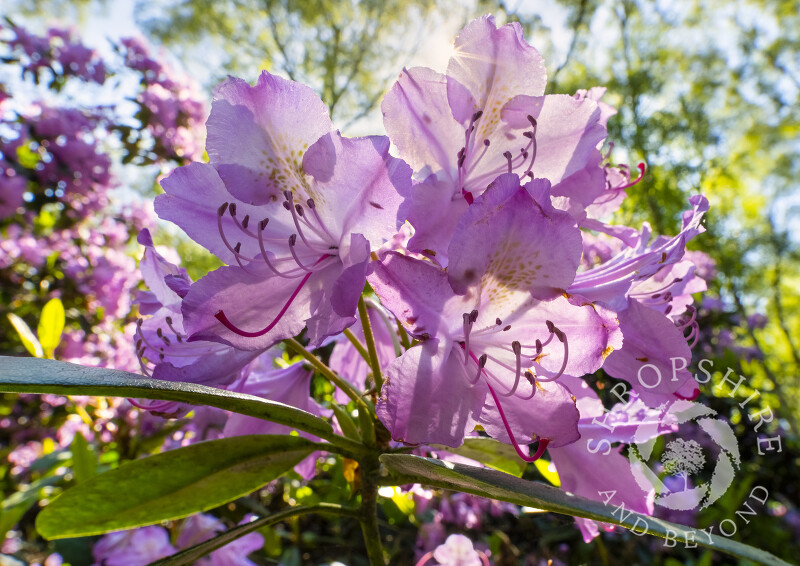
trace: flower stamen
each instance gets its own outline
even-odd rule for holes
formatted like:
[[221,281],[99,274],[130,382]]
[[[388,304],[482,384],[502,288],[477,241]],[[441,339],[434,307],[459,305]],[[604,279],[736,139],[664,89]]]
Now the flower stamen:
[[312,272],[313,270],[304,265],[299,258],[297,254],[295,249],[297,237],[297,234],[291,234],[288,240],[289,249],[292,256],[294,260],[301,269],[308,272]]
[[253,258],[248,258],[239,253],[241,246],[239,242],[237,246],[231,246],[231,245],[224,232],[222,221],[224,215],[230,204],[231,207],[235,207],[234,203],[225,202],[218,208],[217,217],[218,230],[222,241],[228,250],[233,254],[236,261],[241,268],[246,269],[241,261],[252,262]]
[[521,345],[519,341],[512,341],[512,349],[514,353],[516,358],[515,367],[515,380],[513,385],[509,391],[505,393],[501,393],[502,396],[509,397],[513,395],[517,390],[520,382],[521,372]]
[[236,203],[230,203],[228,209],[231,217],[236,225],[242,232],[253,238],[257,237],[248,228],[250,218],[249,214],[245,216],[241,223],[239,221],[236,215]]
[[551,382],[555,381],[563,375],[567,365],[569,352],[568,341],[565,333],[564,333],[559,329],[553,326],[553,333],[564,346],[564,354],[561,367],[557,374],[548,378],[536,377],[536,381],[543,382]]
[[[228,319],[223,310],[219,310],[214,316],[218,320],[227,328],[238,335],[245,337],[257,337],[262,336],[274,328],[287,311],[314,271],[310,269],[303,277],[300,283],[294,290],[287,301],[273,321],[262,330],[255,332],[251,332],[245,331],[237,327]],[[324,253],[315,263],[313,267],[317,267],[326,259],[333,256]],[[190,337],[189,341],[192,341]]]
[[533,456],[529,456],[525,455],[515,437],[501,405],[498,397],[491,385],[487,383],[489,391],[496,405],[503,424],[515,450],[521,459],[529,463],[534,462],[540,458],[544,453],[549,443],[549,439],[543,438],[538,438],[537,450]]
[[250,338],[259,337],[264,335],[275,327],[289,308],[294,300],[297,296],[312,274],[312,272],[308,272],[303,278],[273,321],[269,323],[266,327],[261,330],[254,332],[250,332],[242,330],[229,321],[223,310],[218,311],[214,316],[218,320],[227,328],[233,332],[241,336]]
[[300,227],[298,215],[293,202],[293,196],[291,191],[286,190],[284,193],[285,200],[283,204],[284,208],[290,211],[296,230],[304,244],[313,250],[313,248],[306,238]]

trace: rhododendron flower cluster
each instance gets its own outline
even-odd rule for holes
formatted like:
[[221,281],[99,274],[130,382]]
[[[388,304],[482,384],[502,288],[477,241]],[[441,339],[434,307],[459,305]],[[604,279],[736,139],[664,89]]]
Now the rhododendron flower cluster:
[[0,165],[5,171],[2,199],[4,203],[4,217],[11,216],[24,205],[23,194],[30,187],[36,187],[36,193],[28,195],[27,201],[39,205],[46,203],[68,203],[67,214],[77,219],[98,211],[109,204],[105,188],[112,183],[110,170],[111,160],[99,147],[95,133],[102,120],[99,116],[75,109],[53,108],[42,105],[33,105],[28,112],[14,120],[3,120],[3,124],[11,128],[13,135],[6,132],[0,143]]
[[[136,371],[139,366],[134,344],[135,316],[131,316],[133,294],[141,278],[134,254],[136,234],[155,220],[147,203],[133,201],[121,206],[117,173],[121,160],[146,154],[150,162],[163,167],[170,161],[184,162],[175,152],[156,147],[146,132],[147,143],[128,143],[122,152],[117,142],[148,128],[147,123],[136,123],[126,109],[97,104],[113,81],[122,75],[128,78],[142,72],[113,56],[104,57],[80,42],[71,30],[51,28],[40,36],[8,21],[0,26],[0,207],[0,323],[0,351],[17,353],[22,342],[6,315],[19,316],[42,339],[43,303],[56,300],[62,308],[62,326],[50,347],[38,354],[88,365]],[[0,444],[6,448],[4,495],[13,499],[43,479],[57,489],[74,480],[64,471],[65,457],[84,446],[89,460],[104,452],[108,462],[135,458],[162,444],[175,426],[163,427],[163,420],[131,405],[126,399],[89,396],[5,396],[5,410],[0,421]],[[171,124],[164,115],[158,117],[160,128],[192,134],[205,115],[204,105],[189,98],[185,78],[173,74],[169,88],[188,94],[182,108]],[[1,537],[22,518],[22,511],[4,506]],[[10,553],[16,535],[9,535],[1,551]],[[135,81],[127,92],[136,98]],[[27,525],[19,526],[28,539]],[[52,557],[45,564],[61,564]],[[60,327],[51,319],[45,326]],[[28,507],[36,500],[25,497]]]
[[95,51],[87,47],[76,39],[74,30],[57,28],[51,28],[41,37],[18,25],[10,24],[7,29],[14,35],[7,40],[8,45],[19,52],[23,60],[21,61],[24,74],[29,75],[38,83],[45,69],[49,71],[52,77],[52,85],[60,88],[66,77],[76,77],[88,82],[102,84],[107,76],[107,70],[103,61]]
[[[628,166],[612,164],[602,149],[613,108],[602,102],[603,88],[546,96],[546,72],[541,54],[524,41],[519,24],[497,26],[490,15],[471,22],[459,35],[445,74],[426,68],[404,69],[381,104],[387,135],[347,139],[334,129],[323,101],[306,86],[263,72],[254,86],[232,77],[215,89],[207,136],[208,162],[179,167],[161,182],[166,193],[156,198],[155,211],[227,264],[195,282],[154,253],[147,233],[139,239],[147,248],[142,268],[151,291],[138,299],[145,318],[138,326],[136,348],[145,373],[159,379],[191,381],[253,393],[319,413],[298,370],[265,371],[269,348],[302,332],[313,349],[346,331],[348,340],[337,338],[330,364],[357,390],[375,394],[378,417],[396,443],[458,447],[470,436],[486,435],[512,445],[521,459],[533,462],[549,448],[566,490],[596,498],[592,477],[582,473],[596,458],[579,439],[596,436],[617,443],[630,442],[630,430],[661,403],[698,394],[691,373],[673,365],[675,358],[689,360],[698,329],[691,295],[707,288],[699,275],[705,257],[685,252],[686,243],[700,233],[709,202],[700,194],[689,199],[679,234],[654,236],[647,224],[637,229],[608,223],[608,218],[646,173],[643,164],[633,181]],[[600,370],[631,384],[633,401],[614,410],[626,433],[599,430],[592,420],[606,412],[589,376]],[[619,452],[600,476],[615,485],[626,483],[629,508],[652,513],[652,499],[637,487]],[[376,345],[372,366],[358,361],[360,335],[346,330],[368,311]],[[652,384],[636,378],[643,362],[671,377]],[[176,415],[188,409],[157,401],[151,409]],[[374,294],[370,309],[358,309],[366,284]],[[582,525],[587,538],[597,533],[596,524]],[[236,434],[229,419],[225,434]]]
[[206,106],[200,102],[197,85],[186,77],[179,74],[169,66],[153,57],[147,44],[139,38],[122,38],[118,49],[123,53],[125,65],[141,74],[141,89],[136,98],[139,108],[136,117],[142,124],[144,131],[148,132],[155,142],[146,161],[151,161],[159,156],[174,159],[198,160],[202,154],[202,147],[198,143],[202,138],[202,126],[206,113]]
[[[0,28],[0,50],[3,54],[3,75],[22,68],[20,79],[38,82],[46,73],[53,79],[46,85],[50,91],[61,91],[61,99],[33,90],[32,85],[10,80],[7,99],[0,101],[0,280],[3,280],[4,301],[10,309],[31,302],[37,286],[53,295],[65,297],[66,309],[76,308],[82,324],[67,325],[59,350],[60,358],[133,371],[139,366],[131,343],[135,327],[123,329],[132,305],[131,296],[141,277],[127,246],[137,232],[154,222],[150,208],[143,202],[131,202],[122,208],[115,193],[120,183],[112,171],[120,150],[111,148],[115,137],[126,146],[122,162],[151,163],[163,166],[171,160],[182,164],[184,156],[197,156],[196,130],[205,115],[204,105],[190,96],[195,92],[192,83],[152,57],[141,40],[121,39],[119,60],[105,58],[79,42],[71,31],[53,28],[41,36],[9,22]],[[85,104],[113,74],[139,77],[139,94],[133,93],[141,108],[146,105],[143,91],[154,86],[170,93],[169,100],[178,101],[178,108],[163,114],[144,113],[142,110],[136,115],[141,120],[138,128],[131,125],[131,116],[122,116],[109,107]],[[33,100],[29,92],[17,95],[14,90],[28,86],[44,100]],[[70,100],[70,93],[81,91],[81,100]]]

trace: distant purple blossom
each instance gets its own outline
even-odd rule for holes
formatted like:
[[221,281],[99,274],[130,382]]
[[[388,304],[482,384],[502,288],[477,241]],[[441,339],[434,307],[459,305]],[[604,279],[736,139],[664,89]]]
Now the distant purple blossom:
[[[254,532],[239,538],[195,562],[197,566],[254,566],[257,564],[246,557],[264,546],[264,539],[261,534]],[[228,529],[223,522],[208,514],[197,514],[186,519],[181,527],[177,542],[179,548],[187,548],[205,541],[223,532]],[[241,522],[246,524],[248,516]]]
[[[171,545],[169,532],[164,528],[159,526],[143,527],[131,530],[111,533],[100,539],[93,547],[94,566],[142,566],[208,540],[229,529],[223,522],[209,514],[196,514],[184,520],[180,527],[175,545]],[[263,547],[264,539],[259,533],[250,533],[198,560],[196,564],[202,566],[255,566],[246,556]]]
[[441,566],[489,566],[489,561],[485,553],[476,551],[471,540],[466,536],[457,534],[453,534],[448,537],[445,542],[429,553],[425,555],[418,561],[417,566],[423,566],[426,564],[437,564]]
[[168,531],[161,526],[150,526],[127,531],[117,532],[106,535],[93,547],[94,566],[145,566],[152,562],[175,553],[179,550],[170,544]]
[[48,69],[53,76],[76,77],[84,81],[104,84],[107,74],[105,64],[96,51],[85,46],[76,39],[74,31],[69,29],[50,28],[44,36],[37,35],[20,26],[12,25],[9,30],[15,35],[6,41],[10,47],[24,57],[22,64],[23,74],[32,74],[37,81],[41,69]]

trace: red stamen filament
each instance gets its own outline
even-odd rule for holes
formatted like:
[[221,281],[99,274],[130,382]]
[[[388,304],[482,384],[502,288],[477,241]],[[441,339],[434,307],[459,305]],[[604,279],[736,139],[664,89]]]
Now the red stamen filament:
[[516,452],[521,459],[527,462],[534,462],[540,458],[544,453],[549,443],[549,439],[543,438],[538,438],[537,451],[533,456],[526,456],[519,445],[512,431],[509,423],[505,415],[504,411],[494,390],[487,382],[487,386],[490,392],[496,405],[502,421],[508,435]]
[[222,310],[218,311],[215,316],[225,327],[240,336],[251,338],[263,336],[275,327],[289,308],[300,291],[312,274],[312,272],[308,272],[303,278],[300,283],[291,295],[274,320],[263,329],[256,332],[248,332],[238,328],[230,322]]
[[[227,328],[238,335],[245,337],[259,337],[264,335],[275,327],[287,311],[305,284],[313,273],[313,271],[308,271],[299,284],[295,289],[287,301],[273,321],[262,330],[255,332],[250,332],[242,330],[229,321],[223,310],[218,311],[214,316]],[[332,256],[325,254],[316,261],[315,267],[327,258]]]
[[619,191],[632,187],[637,184],[643,179],[645,172],[645,164],[641,161],[637,166],[640,172],[639,176],[634,180],[625,185],[619,187],[615,187],[611,190]]

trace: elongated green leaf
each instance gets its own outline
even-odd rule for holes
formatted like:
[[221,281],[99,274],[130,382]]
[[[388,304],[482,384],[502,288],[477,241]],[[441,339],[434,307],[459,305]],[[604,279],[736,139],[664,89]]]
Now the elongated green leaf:
[[72,466],[76,482],[80,483],[96,475],[97,471],[97,457],[85,438],[80,432],[76,432],[70,447],[72,455],[73,466]]
[[63,480],[63,476],[50,476],[41,479],[35,482],[22,491],[16,492],[0,503],[0,538],[5,538],[6,533],[15,526],[27,511],[30,508],[39,500],[39,493],[41,488],[48,486],[56,485]]
[[526,463],[518,457],[513,447],[491,438],[467,438],[463,445],[457,448],[440,447],[445,451],[478,461],[490,467],[513,475],[520,478],[525,471]]
[[359,433],[354,421],[346,409],[335,403],[334,402],[331,406],[341,429],[345,436],[352,439],[357,440],[360,438]]
[[315,444],[301,437],[261,435],[235,437],[199,443],[128,463],[115,470],[99,475],[66,491],[47,506],[37,517],[36,526],[41,535],[49,539],[87,536],[152,524],[183,517],[219,506],[255,490],[289,470],[315,449]]
[[72,456],[70,451],[65,449],[59,449],[44,455],[38,458],[30,465],[29,470],[30,472],[43,473],[48,473],[57,467],[62,466],[71,459]]
[[39,322],[37,331],[38,339],[46,357],[52,357],[53,352],[60,343],[61,337],[65,324],[65,313],[63,305],[59,298],[53,298],[44,305]]
[[122,371],[103,368],[94,368],[58,361],[0,356],[0,392],[111,396],[169,400],[211,406],[283,424],[329,440],[334,437],[332,427],[325,421],[309,413],[281,403],[265,400],[258,397],[190,383],[161,381]]
[[44,353],[41,345],[39,341],[25,321],[18,316],[12,313],[8,313],[7,317],[17,332],[24,346],[29,353],[36,358],[40,358],[44,356]]
[[693,545],[702,545],[733,556],[772,566],[790,566],[786,562],[765,551],[705,531],[694,529],[630,511],[612,503],[606,505],[601,501],[595,501],[569,494],[559,489],[537,482],[532,482],[493,470],[405,454],[384,454],[380,460],[392,476],[392,485],[415,483],[464,492],[571,516],[582,517],[626,527],[637,533],[645,533]]

